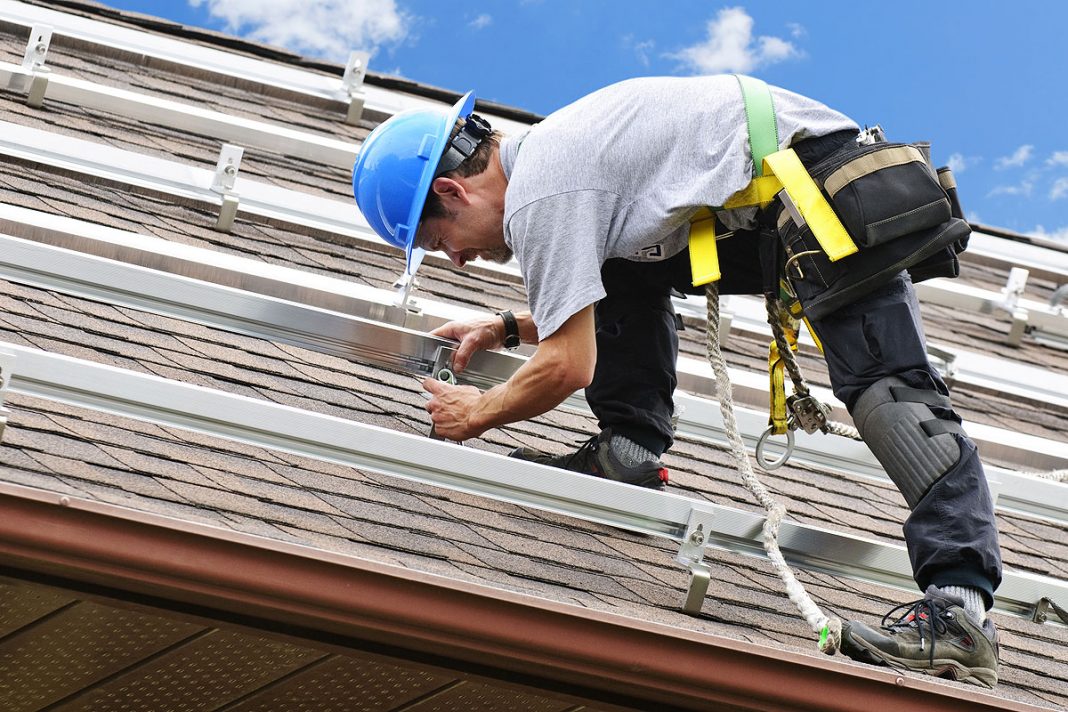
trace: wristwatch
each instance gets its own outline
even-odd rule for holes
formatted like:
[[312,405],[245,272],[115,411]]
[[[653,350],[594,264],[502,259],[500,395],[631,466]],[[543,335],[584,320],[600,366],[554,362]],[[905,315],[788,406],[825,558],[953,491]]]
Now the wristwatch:
[[513,313],[509,310],[505,310],[497,313],[502,319],[504,323],[505,335],[503,346],[509,350],[517,348],[521,344],[518,323]]

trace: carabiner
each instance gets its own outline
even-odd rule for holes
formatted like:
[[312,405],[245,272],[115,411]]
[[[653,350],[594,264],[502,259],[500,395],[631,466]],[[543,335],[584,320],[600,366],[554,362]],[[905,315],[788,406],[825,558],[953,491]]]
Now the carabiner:
[[764,448],[773,432],[774,426],[770,424],[757,441],[755,452],[757,462],[763,469],[768,471],[776,469],[786,463],[792,454],[795,442],[795,438],[793,429],[788,429],[786,433],[787,443],[784,453],[777,460],[768,460],[764,455]]

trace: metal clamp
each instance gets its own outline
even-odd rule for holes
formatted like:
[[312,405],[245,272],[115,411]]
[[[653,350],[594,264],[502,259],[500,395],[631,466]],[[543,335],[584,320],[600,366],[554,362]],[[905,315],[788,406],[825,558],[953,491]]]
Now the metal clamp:
[[359,51],[353,51],[349,57],[342,80],[342,91],[345,98],[348,102],[348,108],[346,122],[350,124],[357,124],[362,116],[366,101],[366,97],[363,91],[363,84],[366,74],[370,53]]
[[[435,354],[434,362],[431,367],[431,376],[440,381],[453,385],[457,385],[455,374],[451,368],[452,359],[456,351],[454,348],[442,346],[438,348]],[[436,433],[436,427],[432,425],[429,435],[430,439],[441,440],[446,439]],[[463,441],[457,441],[458,444],[463,445]]]
[[710,581],[710,570],[703,562],[704,553],[713,524],[713,513],[696,507],[690,510],[687,524],[679,551],[674,560],[690,570],[690,579],[687,589],[687,594],[681,610],[693,616],[700,614]]
[[419,285],[415,277],[406,272],[399,276],[392,286],[397,292],[394,304],[412,314],[419,314],[422,310],[420,305],[412,298],[412,294]]
[[1068,611],[1059,606],[1047,597],[1043,597],[1037,603],[1031,620],[1036,623],[1042,624],[1048,621],[1051,612],[1059,618],[1063,623],[1068,624]]
[[829,407],[811,395],[802,395],[795,394],[787,398],[786,402],[793,415],[790,424],[791,430],[799,427],[809,434],[826,430],[828,418],[831,412]]
[[238,175],[243,154],[243,147],[231,144],[224,144],[221,150],[210,189],[222,196],[222,200],[219,216],[214,229],[229,233],[234,223],[239,205],[239,196],[235,189],[236,181]]
[[28,88],[27,104],[34,108],[41,108],[47,89],[50,69],[45,64],[53,32],[52,28],[47,25],[34,25],[31,30],[21,66],[24,71],[23,75],[13,75],[9,83],[9,88],[21,91]]
[[7,352],[0,352],[0,439],[2,439],[10,411],[4,407],[5,397],[9,387],[11,375],[12,375],[15,361],[15,355]]

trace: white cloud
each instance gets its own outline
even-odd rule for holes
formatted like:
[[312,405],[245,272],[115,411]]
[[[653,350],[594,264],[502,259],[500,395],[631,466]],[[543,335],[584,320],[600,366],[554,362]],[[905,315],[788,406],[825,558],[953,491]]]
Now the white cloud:
[[623,48],[632,50],[640,64],[644,67],[648,68],[651,64],[650,59],[650,54],[655,48],[655,40],[636,41],[633,33],[622,36],[621,41]]
[[476,30],[481,30],[491,25],[494,19],[488,14],[483,13],[477,16],[474,20],[469,23],[470,27]]
[[1052,166],[1061,165],[1068,165],[1068,151],[1055,151],[1047,161],[1047,164]]
[[792,37],[799,39],[807,36],[807,29],[802,25],[798,23],[788,23],[787,26],[790,31]]
[[1048,232],[1042,225],[1038,225],[1034,230],[1029,233],[1031,235],[1037,237],[1053,240],[1068,242],[1068,226],[1062,227]]
[[1034,186],[1034,182],[1029,179],[1023,181],[1019,184],[1015,185],[999,185],[992,189],[987,195],[987,197],[1002,195],[1031,196]]
[[229,0],[187,0],[193,7],[206,6],[211,16],[225,22],[225,30],[252,40],[283,47],[293,51],[343,62],[352,50],[372,51],[382,44],[400,42],[408,33],[411,18],[396,7],[396,0]]
[[763,36],[753,38],[753,20],[742,7],[722,8],[707,25],[708,37],[704,42],[686,48],[668,57],[678,60],[688,69],[697,74],[711,74],[727,72],[748,73],[759,67],[802,55],[792,43],[777,37]]
[[1068,178],[1063,177],[1057,179],[1053,184],[1049,196],[1051,200],[1057,200],[1068,197]]
[[1035,146],[1028,144],[1019,147],[1011,156],[998,158],[995,164],[995,169],[1000,170],[1012,167],[1018,167],[1022,166],[1030,160]]
[[947,165],[954,173],[959,174],[964,172],[967,168],[968,162],[962,154],[958,153],[953,153],[947,160]]

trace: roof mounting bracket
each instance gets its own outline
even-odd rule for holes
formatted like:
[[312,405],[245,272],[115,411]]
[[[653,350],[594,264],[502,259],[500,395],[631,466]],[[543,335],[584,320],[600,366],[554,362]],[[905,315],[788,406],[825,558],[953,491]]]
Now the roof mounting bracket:
[[0,440],[2,440],[7,420],[10,413],[4,406],[4,401],[10,381],[15,361],[15,355],[4,351],[0,351]]
[[52,27],[47,25],[34,25],[31,30],[21,66],[25,74],[17,77],[13,76],[10,83],[10,88],[18,90],[24,90],[28,88],[27,104],[35,109],[42,106],[48,83],[49,68],[45,64],[53,32]]
[[1008,313],[1013,320],[1006,341],[1013,346],[1020,346],[1023,336],[1028,330],[1029,315],[1027,309],[1019,306],[1019,301],[1025,289],[1030,270],[1014,266],[1010,271],[1006,285],[1001,292],[1001,301],[993,306]]
[[1043,597],[1036,603],[1034,612],[1032,616],[1032,621],[1041,624],[1046,623],[1051,612],[1059,618],[1063,623],[1068,624],[1068,611],[1059,606],[1047,597]]
[[26,71],[34,71],[43,67],[47,56],[53,31],[52,27],[48,25],[34,25],[31,29],[27,45],[21,65]]
[[418,286],[418,282],[414,276],[405,271],[398,278],[392,285],[396,292],[395,305],[403,309],[412,314],[418,314],[422,312],[422,309],[415,300],[411,298],[412,294]]
[[683,612],[693,615],[699,615],[710,583],[710,568],[703,563],[704,551],[713,529],[714,512],[694,506],[690,512],[680,548],[675,560],[690,571],[690,579],[687,589],[687,594],[682,608]]
[[957,354],[952,350],[928,344],[927,349],[928,359],[942,377],[947,386],[952,386],[954,382],[957,372]]
[[352,51],[349,57],[342,80],[342,91],[349,105],[346,120],[350,124],[357,124],[362,116],[366,101],[366,96],[363,90],[363,85],[370,56],[370,52],[358,51]]
[[229,232],[232,228],[237,212],[239,204],[239,196],[235,189],[236,179],[238,174],[243,153],[243,147],[231,144],[223,144],[211,187],[212,191],[221,194],[222,198],[219,216],[215,227],[217,231]]

